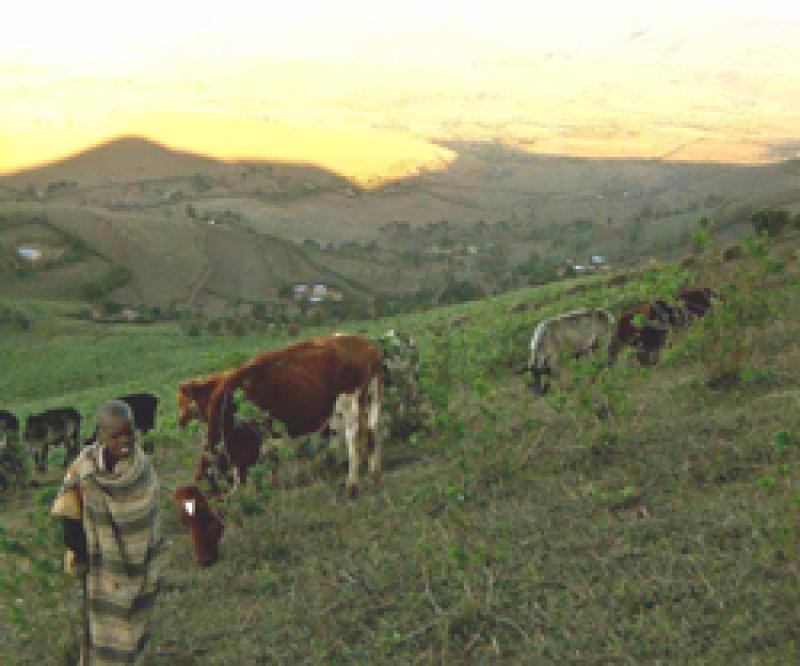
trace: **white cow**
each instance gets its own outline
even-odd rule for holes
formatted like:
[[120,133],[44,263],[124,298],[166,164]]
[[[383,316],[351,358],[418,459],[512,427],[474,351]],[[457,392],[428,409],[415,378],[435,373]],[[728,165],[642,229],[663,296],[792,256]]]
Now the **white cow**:
[[530,357],[527,368],[532,374],[530,386],[536,394],[545,394],[550,386],[542,381],[545,376],[553,377],[558,374],[559,363],[564,356],[579,357],[584,354],[596,351],[602,343],[607,347],[615,329],[615,319],[608,311],[597,308],[582,308],[545,319],[538,324],[533,334],[530,345]]

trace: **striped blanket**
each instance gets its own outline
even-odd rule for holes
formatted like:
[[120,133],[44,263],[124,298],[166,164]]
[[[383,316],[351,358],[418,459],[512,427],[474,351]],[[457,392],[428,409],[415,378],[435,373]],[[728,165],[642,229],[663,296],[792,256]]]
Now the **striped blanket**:
[[106,453],[98,443],[84,449],[67,474],[61,494],[78,487],[83,503],[83,525],[86,535],[88,562],[85,585],[88,604],[89,646],[88,665],[139,663],[148,638],[148,622],[153,603],[158,592],[163,564],[158,480],[150,462],[137,445],[129,458],[118,462],[112,474],[105,472],[102,457]]

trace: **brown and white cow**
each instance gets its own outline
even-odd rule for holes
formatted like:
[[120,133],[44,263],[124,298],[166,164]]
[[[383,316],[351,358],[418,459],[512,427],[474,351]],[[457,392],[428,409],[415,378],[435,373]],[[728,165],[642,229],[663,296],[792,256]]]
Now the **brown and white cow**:
[[[207,478],[214,485],[213,473],[219,471],[230,477],[228,459],[232,460],[235,471],[241,476],[236,456],[249,452],[254,462],[259,458],[261,437],[278,437],[276,422],[282,424],[291,439],[322,431],[337,414],[342,423],[336,426],[344,435],[347,445],[349,464],[347,491],[352,498],[358,496],[359,443],[366,444],[370,473],[376,486],[380,483],[380,445],[377,432],[381,395],[381,354],[375,344],[357,335],[336,334],[309,339],[281,350],[264,353],[218,379],[206,403],[207,429],[207,453],[201,462],[197,478]],[[214,515],[197,486],[178,488],[174,496],[181,504],[181,519],[192,531],[197,557],[202,566],[216,561],[217,545],[222,534],[220,517]],[[235,416],[234,391],[242,389],[246,397],[265,414],[265,424],[237,423]]]

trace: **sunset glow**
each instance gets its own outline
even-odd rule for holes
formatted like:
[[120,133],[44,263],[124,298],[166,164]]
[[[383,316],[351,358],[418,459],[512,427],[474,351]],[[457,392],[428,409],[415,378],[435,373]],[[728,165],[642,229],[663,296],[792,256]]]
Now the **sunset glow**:
[[800,61],[800,8],[792,2],[703,2],[605,3],[565,2],[544,8],[538,3],[497,2],[465,5],[454,1],[389,3],[336,2],[270,3],[254,10],[249,3],[158,3],[146,0],[121,16],[118,7],[96,1],[19,6],[6,15],[0,49],[0,172],[6,173],[65,156],[118,135],[141,135],[177,148],[228,159],[243,158],[313,162],[361,182],[402,176],[418,167],[440,168],[454,155],[433,142],[447,140],[500,140],[534,152],[578,155],[759,162],[769,158],[771,148],[800,138],[800,89],[796,84],[796,63]]

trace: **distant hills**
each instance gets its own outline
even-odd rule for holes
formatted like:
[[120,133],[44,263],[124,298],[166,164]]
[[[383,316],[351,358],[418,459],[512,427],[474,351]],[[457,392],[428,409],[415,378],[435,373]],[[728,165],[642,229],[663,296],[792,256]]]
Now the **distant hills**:
[[[140,137],[128,135],[57,162],[0,178],[0,235],[7,245],[40,244],[56,259],[80,240],[81,252],[73,251],[47,269],[0,280],[0,295],[41,295],[80,298],[89,282],[106,284],[112,272],[128,274],[125,284],[110,290],[116,299],[155,304],[195,302],[217,310],[240,300],[268,300],[292,282],[319,281],[342,286],[355,298],[410,294],[424,287],[435,289],[448,279],[470,280],[488,292],[501,288],[505,268],[493,272],[489,255],[500,247],[509,270],[537,254],[545,259],[602,252],[618,263],[678,250],[700,214],[716,218],[732,237],[748,227],[752,210],[776,205],[800,210],[800,160],[753,166],[649,160],[589,159],[529,154],[498,143],[443,142],[441,147],[458,156],[445,169],[420,173],[367,190],[343,177],[315,166],[261,161],[227,162],[166,147]],[[397,222],[408,225],[407,237],[386,231]]]

